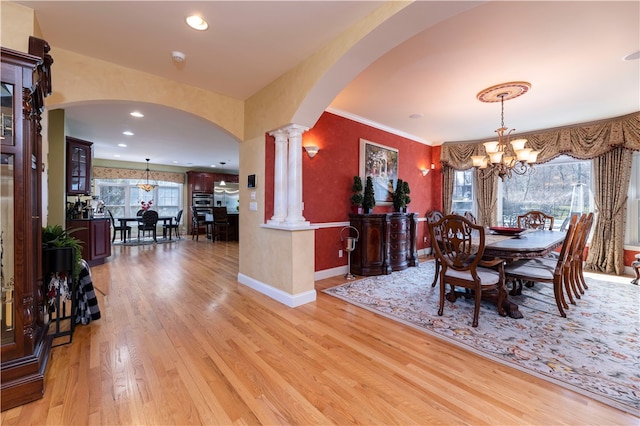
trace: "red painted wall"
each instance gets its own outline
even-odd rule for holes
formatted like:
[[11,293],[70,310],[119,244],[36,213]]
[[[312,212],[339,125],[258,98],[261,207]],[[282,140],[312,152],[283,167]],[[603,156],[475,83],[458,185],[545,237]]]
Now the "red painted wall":
[[[303,145],[317,145],[320,149],[318,154],[312,159],[303,152],[303,186],[304,218],[314,224],[349,221],[351,189],[354,176],[359,174],[359,155],[361,138],[399,150],[399,178],[408,181],[411,189],[409,211],[417,213],[422,219],[429,210],[442,208],[442,176],[439,169],[440,148],[430,146],[402,137],[329,113],[325,111],[312,129],[303,134]],[[338,250],[343,248],[340,236],[341,227],[323,228],[316,230],[315,257],[315,271],[333,268],[347,264],[346,252],[342,258],[338,258]],[[266,135],[266,186],[265,219],[269,219],[273,214],[273,182],[274,138]],[[418,229],[418,249],[425,248],[424,237],[428,235],[425,222],[420,222]],[[393,211],[393,206],[375,206],[374,213]],[[429,169],[433,162],[436,166],[436,170],[432,170],[427,176],[422,176],[420,169],[425,168]]]

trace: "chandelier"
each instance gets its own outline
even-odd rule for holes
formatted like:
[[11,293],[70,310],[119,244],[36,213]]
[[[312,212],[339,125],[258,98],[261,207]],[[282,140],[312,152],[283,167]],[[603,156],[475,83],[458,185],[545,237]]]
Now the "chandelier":
[[150,159],[146,158],[147,166],[145,172],[146,170],[146,182],[139,182],[135,185],[139,188],[147,192],[149,192],[156,188],[158,185],[156,181],[152,181],[155,183],[150,183],[150,179],[149,178],[150,174],[149,163]]
[[537,160],[539,152],[525,147],[527,139],[521,139],[510,140],[511,133],[516,130],[506,128],[504,124],[504,101],[512,99],[526,93],[531,86],[529,82],[510,82],[490,87],[478,93],[477,98],[483,102],[501,102],[501,127],[495,130],[499,140],[483,143],[487,156],[481,155],[472,156],[473,167],[481,171],[480,178],[486,179],[493,175],[497,175],[504,181],[505,177],[511,178],[513,173],[520,175],[535,174],[533,165]]

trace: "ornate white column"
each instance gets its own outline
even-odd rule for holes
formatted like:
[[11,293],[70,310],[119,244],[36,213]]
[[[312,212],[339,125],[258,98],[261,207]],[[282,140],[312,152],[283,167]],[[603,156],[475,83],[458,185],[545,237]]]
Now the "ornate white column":
[[274,184],[274,214],[267,223],[276,225],[283,224],[287,214],[287,133],[284,129],[279,129],[269,133],[270,135],[275,137]]
[[303,209],[302,194],[302,134],[309,128],[293,124],[284,128],[288,133],[289,143],[287,193],[287,215],[285,219],[285,224],[290,227],[305,226],[311,225],[302,214]]

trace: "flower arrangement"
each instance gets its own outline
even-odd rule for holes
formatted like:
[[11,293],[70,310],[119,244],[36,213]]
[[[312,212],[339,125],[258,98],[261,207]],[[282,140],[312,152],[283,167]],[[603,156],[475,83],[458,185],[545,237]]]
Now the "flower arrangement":
[[151,207],[153,203],[153,201],[152,199],[147,202],[143,201],[141,201],[141,209],[145,211],[149,210]]

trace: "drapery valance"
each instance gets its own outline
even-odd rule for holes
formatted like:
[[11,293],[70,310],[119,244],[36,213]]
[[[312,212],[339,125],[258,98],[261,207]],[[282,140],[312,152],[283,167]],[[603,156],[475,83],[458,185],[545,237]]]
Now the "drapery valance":
[[[518,134],[518,138],[524,138],[528,140],[527,147],[540,151],[537,163],[543,163],[564,154],[580,159],[592,159],[600,156],[618,147],[633,150],[640,150],[640,111],[620,117],[589,123],[546,130],[544,131]],[[466,143],[444,144],[441,150],[441,163],[458,170],[465,170],[472,167],[471,155],[485,155],[483,143],[493,139],[486,139]]]
[[[146,179],[146,170],[129,169],[105,167],[99,166],[95,166],[92,168],[93,178],[102,179]],[[150,177],[157,181],[172,182],[182,184],[186,181],[184,173],[154,171],[150,171]]]

